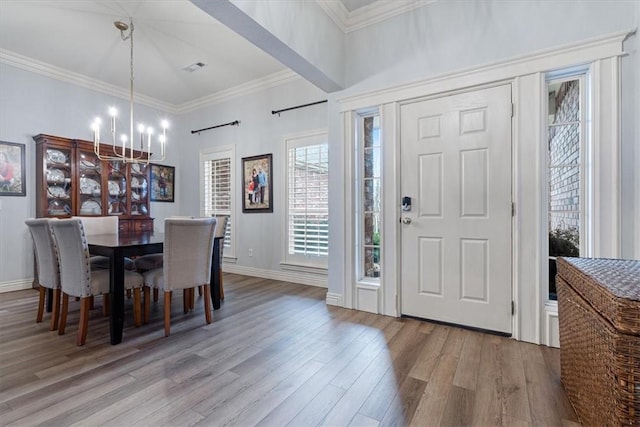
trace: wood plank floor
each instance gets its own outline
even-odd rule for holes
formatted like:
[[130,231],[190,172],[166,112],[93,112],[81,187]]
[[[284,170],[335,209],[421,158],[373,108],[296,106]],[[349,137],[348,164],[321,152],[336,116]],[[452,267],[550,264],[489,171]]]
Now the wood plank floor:
[[579,425],[560,383],[559,350],[514,341],[510,339],[411,319],[398,319],[325,305],[325,289],[269,280],[225,274],[225,301],[210,325],[205,325],[202,300],[196,296],[196,310],[183,315],[181,295],[173,297],[171,337],[163,336],[162,301],[152,305],[152,322],[140,328],[133,327],[131,303],[128,299],[123,344],[110,346],[107,319],[101,316],[101,299],[97,299],[90,320],[87,344],[81,348],[74,345],[80,303],[72,302],[65,336],[48,331],[48,318],[36,325],[37,291],[31,290],[0,294],[0,425],[93,426],[190,426],[255,426],[377,426],[381,425],[412,426],[542,426]]

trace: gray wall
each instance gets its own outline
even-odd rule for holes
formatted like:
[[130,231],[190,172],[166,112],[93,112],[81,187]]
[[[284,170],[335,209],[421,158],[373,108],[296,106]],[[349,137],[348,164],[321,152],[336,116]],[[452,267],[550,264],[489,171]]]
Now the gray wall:
[[[282,240],[282,220],[283,210],[285,157],[284,136],[325,128],[327,123],[325,104],[285,112],[280,115],[272,115],[271,111],[326,99],[326,94],[302,79],[297,79],[289,83],[240,97],[193,112],[180,117],[181,161],[180,165],[178,190],[182,195],[180,209],[180,215],[198,214],[200,210],[199,189],[199,152],[219,146],[235,145],[235,175],[236,218],[235,222],[237,266],[272,271],[280,271]],[[242,213],[241,190],[237,185],[241,180],[241,159],[245,157],[273,153],[274,213]],[[229,126],[191,135],[190,131],[228,122],[240,120],[240,126]],[[250,247],[253,251],[253,257],[248,256]]]

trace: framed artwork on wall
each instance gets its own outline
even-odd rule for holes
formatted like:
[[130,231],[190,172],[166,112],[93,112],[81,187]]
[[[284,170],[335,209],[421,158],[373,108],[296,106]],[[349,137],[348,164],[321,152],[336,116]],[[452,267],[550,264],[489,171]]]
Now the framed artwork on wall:
[[25,166],[25,145],[22,144],[0,141],[0,196],[26,196]]
[[151,179],[150,181],[151,185],[150,200],[158,202],[174,202],[175,180],[175,167],[156,164],[151,164]]
[[262,155],[242,158],[242,176],[243,181],[241,186],[242,190],[242,207],[243,213],[273,212],[272,153]]

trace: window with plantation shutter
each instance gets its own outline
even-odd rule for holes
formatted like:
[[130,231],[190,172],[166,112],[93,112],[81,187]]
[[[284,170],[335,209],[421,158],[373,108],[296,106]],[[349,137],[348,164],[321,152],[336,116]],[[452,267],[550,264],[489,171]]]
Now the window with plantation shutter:
[[219,216],[223,215],[229,217],[224,240],[224,257],[233,257],[235,252],[233,242],[233,235],[232,231],[234,218],[233,211],[234,202],[232,176],[233,178],[233,149],[202,153],[201,157],[202,173],[202,204],[204,216]]
[[326,268],[328,251],[328,147],[326,133],[320,133],[287,140],[287,172],[286,183],[287,187],[286,214],[286,248],[284,256],[286,263],[304,265],[322,268]]

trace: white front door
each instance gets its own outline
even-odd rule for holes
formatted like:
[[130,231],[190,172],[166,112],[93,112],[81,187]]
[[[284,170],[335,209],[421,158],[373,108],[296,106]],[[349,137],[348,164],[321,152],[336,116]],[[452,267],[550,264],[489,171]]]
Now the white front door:
[[511,333],[512,270],[511,137],[511,85],[504,85],[405,105],[401,107],[401,195],[411,197],[411,210],[402,212],[402,263],[401,314],[507,333]]

